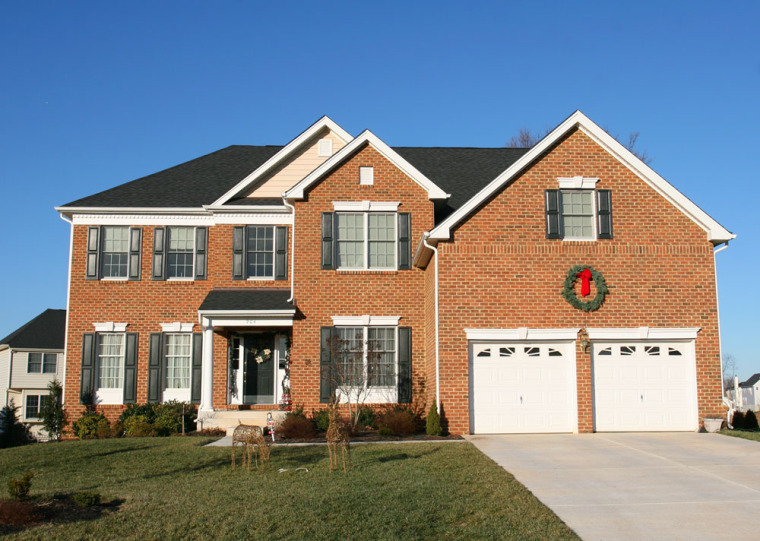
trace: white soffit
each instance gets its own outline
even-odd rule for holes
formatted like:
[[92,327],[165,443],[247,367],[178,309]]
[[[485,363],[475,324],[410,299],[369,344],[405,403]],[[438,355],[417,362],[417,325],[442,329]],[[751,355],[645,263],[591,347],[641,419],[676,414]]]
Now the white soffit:
[[345,143],[349,143],[352,139],[351,135],[333,121],[328,116],[324,116],[299,135],[263,164],[236,185],[215,202],[209,206],[214,207],[221,206],[274,167],[289,156],[304,143],[324,129],[330,130]]
[[417,169],[382,141],[369,130],[366,130],[332,156],[284,194],[285,199],[305,199],[305,191],[365,144],[370,145],[427,191],[429,200],[446,199],[450,196]]
[[575,341],[581,328],[546,329],[535,329],[522,327],[514,329],[464,329],[467,339],[471,341],[505,341],[509,342],[516,341]]
[[630,170],[706,231],[708,240],[716,244],[728,241],[737,237],[717,222],[616,140],[579,111],[576,111],[511,166],[482,189],[466,203],[430,232],[430,241],[449,240],[451,229],[462,221],[532,162],[538,158],[550,147],[572,129],[578,128],[617,159]]

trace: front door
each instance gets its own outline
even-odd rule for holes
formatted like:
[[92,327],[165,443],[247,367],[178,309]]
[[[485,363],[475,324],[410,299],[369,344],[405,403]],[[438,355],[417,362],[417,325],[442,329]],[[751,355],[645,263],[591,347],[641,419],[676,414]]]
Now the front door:
[[275,333],[270,333],[245,334],[244,341],[245,360],[244,365],[244,381],[243,385],[244,393],[244,404],[274,404],[275,398]]

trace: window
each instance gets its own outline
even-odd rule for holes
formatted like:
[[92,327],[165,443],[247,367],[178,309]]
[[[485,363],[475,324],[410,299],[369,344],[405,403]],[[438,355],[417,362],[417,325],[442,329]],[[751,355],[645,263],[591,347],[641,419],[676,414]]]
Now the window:
[[270,226],[249,226],[246,230],[246,248],[247,276],[250,278],[273,278],[274,262],[274,228]]
[[167,278],[194,278],[194,273],[193,265],[195,257],[195,229],[192,227],[169,227],[167,230],[168,238],[167,261]]
[[26,395],[25,419],[35,419],[40,418],[42,401],[43,396],[39,395]]
[[[598,179],[587,179],[579,177],[568,179],[559,179],[561,190],[545,190],[546,238],[551,239],[580,240],[613,239],[612,224],[611,190],[603,190],[585,189],[595,185]],[[584,189],[566,189],[574,187]]]
[[364,213],[336,213],[335,218],[336,223],[337,269],[379,269],[388,270],[396,268],[396,231],[397,213],[388,213],[362,212]]
[[127,278],[127,265],[129,257],[129,227],[123,227],[103,226],[102,231],[101,277],[106,278]]
[[338,346],[337,359],[339,380],[346,384],[355,386],[382,387],[392,387],[396,385],[396,327],[373,327],[337,327]]
[[57,354],[53,353],[29,352],[28,357],[27,373],[56,373]]
[[99,335],[99,342],[97,355],[98,365],[98,376],[97,380],[99,389],[115,389],[122,388],[123,384],[124,361],[125,355],[125,334],[118,334],[105,333]]
[[191,362],[191,334],[167,334],[165,341],[166,373],[166,389],[190,389]]
[[590,240],[596,238],[594,228],[594,215],[593,192],[589,191],[561,191],[562,226],[565,239]]

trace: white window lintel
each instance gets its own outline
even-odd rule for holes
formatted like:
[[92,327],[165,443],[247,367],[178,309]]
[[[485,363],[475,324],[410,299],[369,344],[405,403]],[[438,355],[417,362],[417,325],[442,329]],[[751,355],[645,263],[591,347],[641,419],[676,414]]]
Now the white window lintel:
[[363,315],[359,316],[331,316],[334,326],[398,326],[400,316],[380,316]]
[[588,335],[590,340],[678,340],[691,340],[696,339],[697,335],[701,328],[665,328],[638,327],[634,328],[587,328]]
[[195,323],[189,323],[173,322],[171,323],[161,323],[162,332],[180,332],[185,333],[192,332]]
[[400,202],[386,202],[364,201],[333,201],[333,207],[335,211],[368,212],[397,212]]
[[513,329],[464,329],[468,340],[487,341],[547,341],[554,340],[561,341],[576,340],[580,328],[546,329],[534,329],[522,327]]
[[100,322],[102,323],[93,323],[96,332],[125,332],[128,325],[128,323]]
[[588,189],[590,190],[595,189],[596,184],[600,179],[597,177],[591,177],[575,176],[573,177],[558,177],[557,179],[560,189]]

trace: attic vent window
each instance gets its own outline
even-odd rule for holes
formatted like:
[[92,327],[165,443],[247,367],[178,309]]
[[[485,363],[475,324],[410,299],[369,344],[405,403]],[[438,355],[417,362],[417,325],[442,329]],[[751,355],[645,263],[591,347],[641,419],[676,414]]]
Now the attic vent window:
[[332,156],[333,152],[333,140],[328,138],[324,138],[319,141],[318,148],[318,157],[328,157]]
[[364,167],[360,167],[360,185],[374,185],[374,168],[370,166],[366,166]]

